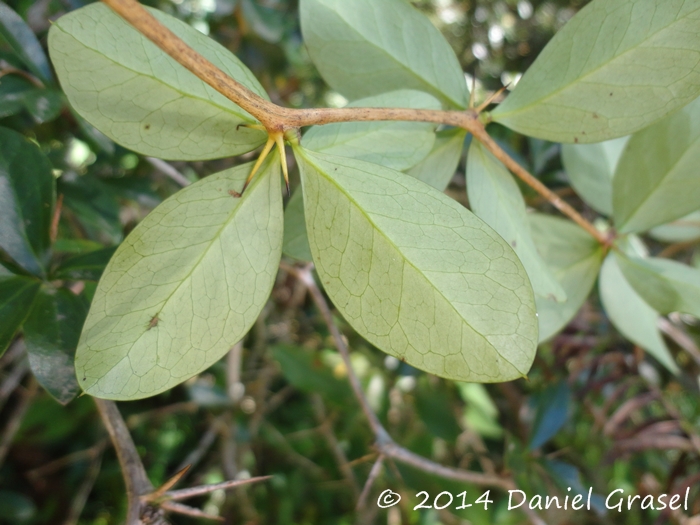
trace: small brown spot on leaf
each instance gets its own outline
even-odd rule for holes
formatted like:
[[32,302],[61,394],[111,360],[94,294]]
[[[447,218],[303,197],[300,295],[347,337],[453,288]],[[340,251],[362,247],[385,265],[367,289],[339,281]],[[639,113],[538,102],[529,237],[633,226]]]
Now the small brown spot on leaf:
[[149,130],[151,126],[150,124],[145,124],[144,128],[147,130]]
[[156,315],[152,317],[149,323],[148,330],[150,330],[156,326],[157,326],[160,320],[159,319],[157,315]]
[[609,96],[613,96],[613,93],[611,92],[610,91]]
[[579,142],[578,137],[574,137],[574,142],[577,143]]
[[594,119],[598,119],[600,117],[595,113],[592,114],[592,115]]
[[230,195],[235,198],[240,198],[242,194],[234,190],[230,190],[228,191],[229,195]]
[[517,246],[517,241],[513,240],[511,243],[511,246],[514,248],[518,247]]

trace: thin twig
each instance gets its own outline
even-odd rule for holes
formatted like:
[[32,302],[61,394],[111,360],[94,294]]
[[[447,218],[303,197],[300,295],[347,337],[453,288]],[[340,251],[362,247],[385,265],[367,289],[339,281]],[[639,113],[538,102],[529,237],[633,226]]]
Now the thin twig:
[[152,492],[153,486],[148,478],[126,424],[114,402],[97,398],[93,398],[115,449],[121,468],[125,483],[128,501],[127,518],[126,525],[131,525],[139,523],[142,510],[141,496]]
[[270,135],[307,126],[343,122],[372,121],[415,121],[449,125],[462,128],[470,132],[495,156],[518,177],[542,195],[564,214],[570,218],[606,247],[612,240],[604,233],[599,231],[572,207],[560,198],[515,161],[493,141],[486,131],[477,110],[453,111],[395,108],[322,108],[298,109],[281,107],[261,97],[230,77],[187,45],[178,37],[159,22],[135,0],[102,0],[109,6],[163,51],[199,78],[260,121]]
[[227,481],[219,483],[166,492],[163,497],[169,500],[173,500],[177,501],[208,494],[217,490],[227,490],[267,480],[272,478],[272,476],[262,476],[243,480],[237,480]]
[[333,431],[332,425],[327,415],[323,401],[320,395],[314,394],[312,397],[312,406],[317,420],[320,424],[320,429],[338,465],[339,469],[353,492],[354,499],[359,496],[359,488],[353,471],[350,467],[346,454],[342,449]]
[[38,390],[38,383],[34,377],[30,377],[28,389],[21,393],[21,397],[17,405],[9,417],[0,437],[0,465],[2,465],[15,437],[21,426],[22,421],[32,401]]
[[696,364],[700,365],[700,350],[691,337],[687,335],[687,333],[664,317],[659,317],[657,324],[658,328],[663,332],[691,356],[696,363]]
[[195,448],[189,453],[176,469],[178,472],[188,466],[194,467],[198,464],[211,447],[220,433],[223,423],[224,425],[223,418],[220,417],[213,420]]
[[161,508],[167,511],[174,513],[190,516],[190,517],[206,519],[214,521],[223,522],[224,520],[222,517],[211,515],[199,509],[172,501],[166,501],[162,503]]
[[12,370],[0,385],[0,410],[2,410],[7,399],[17,388],[30,368],[26,358],[16,364]]
[[359,497],[357,501],[356,510],[359,511],[364,508],[367,499],[370,491],[376,480],[380,474],[382,469],[384,457],[383,455],[380,455],[374,464],[370,472],[367,480]]
[[179,185],[185,187],[191,184],[189,180],[170,164],[160,159],[152,157],[145,157],[145,160],[159,171],[164,174]]
[[97,453],[92,455],[92,460],[89,466],[88,471],[86,476],[72,500],[68,516],[64,522],[64,525],[77,525],[88,498],[93,488],[101,469],[102,458],[106,442],[105,440],[101,440],[98,444]]

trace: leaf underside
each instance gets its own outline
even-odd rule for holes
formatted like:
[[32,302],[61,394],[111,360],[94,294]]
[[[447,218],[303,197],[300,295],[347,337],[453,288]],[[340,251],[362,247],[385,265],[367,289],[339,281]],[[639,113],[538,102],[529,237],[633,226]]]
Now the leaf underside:
[[511,94],[493,113],[494,120],[523,134],[557,142],[578,143],[599,142],[630,134],[647,126],[697,97],[700,91],[700,0],[595,0],[582,9],[556,34],[522,78]]
[[118,249],[101,278],[76,352],[76,368],[79,384],[88,394],[109,399],[136,399],[151,396],[170,388],[202,371],[219,359],[246,334],[266,302],[273,285],[281,253],[283,215],[278,161],[268,161],[241,198],[230,195],[229,190],[240,191],[252,165],[247,164],[210,176],[180,191],[159,206],[140,223]]
[[533,360],[537,342],[537,330],[532,290],[524,270],[512,249],[490,228],[458,203],[429,186],[405,175],[374,164],[297,149],[295,153],[301,168],[307,228],[313,259],[325,290],[350,324],[364,337],[383,351],[425,371],[450,379],[480,382],[505,381],[526,375]]
[[[265,141],[265,133],[237,125],[257,122],[250,115],[176,62],[104,4],[98,2],[64,15],[51,28],[49,34],[49,50],[61,84],[70,102],[80,115],[114,141],[136,152],[165,159],[180,160],[199,160],[238,155],[254,149]],[[249,70],[225,48],[185,23],[157,10],[147,8],[156,18],[191,47],[223,71],[262,97],[268,98],[265,91]]]

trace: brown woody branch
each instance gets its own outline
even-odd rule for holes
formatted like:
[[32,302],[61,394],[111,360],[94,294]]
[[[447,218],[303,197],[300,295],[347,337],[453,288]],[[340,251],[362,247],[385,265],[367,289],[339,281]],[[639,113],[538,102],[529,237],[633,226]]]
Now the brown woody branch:
[[612,239],[598,230],[575,210],[516,162],[491,139],[479,117],[479,110],[449,111],[395,108],[338,108],[295,109],[281,107],[259,96],[229,76],[190,47],[163,25],[135,0],[102,0],[152,42],[188,70],[257,119],[270,134],[298,129],[304,126],[355,121],[420,121],[459,127],[472,133],[484,146],[516,175],[605,246],[609,246]]

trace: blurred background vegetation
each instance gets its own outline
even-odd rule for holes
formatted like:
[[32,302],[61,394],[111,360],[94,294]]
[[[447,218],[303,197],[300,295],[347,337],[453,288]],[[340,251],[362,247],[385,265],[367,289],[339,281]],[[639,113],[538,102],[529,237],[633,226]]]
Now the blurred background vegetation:
[[[460,384],[431,377],[372,348],[338,317],[352,349],[352,360],[372,405],[398,444],[447,465],[491,472],[511,472],[527,494],[566,494],[567,487],[585,493],[593,486],[595,511],[551,511],[542,515],[549,524],[617,523],[621,524],[694,523],[682,515],[656,511],[602,512],[602,496],[619,487],[632,494],[684,493],[690,485],[697,500],[700,465],[698,366],[672,342],[682,375],[672,377],[612,329],[594,294],[565,331],[541,347],[528,380],[492,385]],[[345,380],[346,371],[326,327],[302,285],[282,269],[270,302],[242,346],[201,376],[155,398],[119,404],[153,483],[157,486],[186,464],[193,464],[186,485],[273,474],[272,480],[228,493],[216,492],[197,502],[205,511],[225,517],[225,523],[316,524],[384,523],[397,524],[523,524],[526,516],[506,509],[507,496],[492,489],[489,510],[477,505],[458,514],[433,510],[413,511],[417,491],[467,493],[474,499],[485,490],[439,479],[389,463],[375,484],[366,509],[357,515],[353,509],[374,460],[372,434]],[[186,184],[250,158],[184,163],[145,158],[116,145],[72,113],[58,87],[38,80],[20,56],[0,38],[0,124],[32,139],[50,159],[62,205],[54,251],[54,267],[79,254],[115,247],[151,209]],[[122,522],[126,504],[120,468],[90,397],[80,397],[63,406],[35,384],[19,334],[0,363],[0,523],[112,525]],[[327,89],[309,59],[302,43],[295,0],[151,0],[144,2],[184,20],[236,53],[261,81],[275,103],[295,107],[344,105],[343,97]],[[516,82],[555,32],[587,2],[580,0],[419,0],[413,4],[426,13],[450,41],[479,100],[503,85]],[[590,219],[596,216],[571,192],[561,166],[558,145],[525,138],[495,126],[489,129],[515,158],[566,197]],[[8,5],[22,17],[44,46],[50,21],[85,4],[77,0],[10,0]],[[389,511],[376,508],[376,496],[386,487],[404,495],[403,502]],[[447,193],[467,203],[462,163]],[[89,304],[95,280],[70,281],[71,289]],[[531,205],[546,213],[553,210],[524,189]],[[693,344],[697,344],[700,327],[685,319]],[[677,248],[688,257],[696,256],[694,245]],[[196,523],[195,519],[174,516],[173,523]],[[96,279],[110,252],[94,268]],[[700,513],[697,501],[689,515]]]

